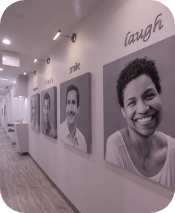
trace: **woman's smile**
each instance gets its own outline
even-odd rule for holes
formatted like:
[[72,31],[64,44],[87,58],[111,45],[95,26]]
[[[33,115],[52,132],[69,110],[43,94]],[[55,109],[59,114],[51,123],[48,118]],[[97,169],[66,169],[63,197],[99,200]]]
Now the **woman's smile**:
[[132,80],[127,86],[124,91],[124,108],[122,108],[122,112],[125,117],[126,117],[128,125],[129,125],[131,129],[140,134],[147,135],[147,136],[153,134],[156,129],[160,123],[162,118],[162,111],[161,100],[159,95],[152,80],[147,75],[143,74],[138,77],[137,78]]
[[142,117],[141,117],[134,119],[134,121],[140,123],[138,124],[144,125],[151,124],[155,117],[157,113],[153,113],[155,114],[150,114],[146,116]]
[[150,117],[140,118],[135,120],[140,124],[146,124],[151,122],[149,121],[151,121],[153,117],[151,115]]

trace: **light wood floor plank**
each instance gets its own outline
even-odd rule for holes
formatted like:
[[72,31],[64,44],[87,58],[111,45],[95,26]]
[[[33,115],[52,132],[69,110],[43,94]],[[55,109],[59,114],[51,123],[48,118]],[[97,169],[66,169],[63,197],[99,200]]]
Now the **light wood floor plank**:
[[0,188],[2,197],[7,205],[14,210],[18,212],[31,213],[72,213],[74,212],[61,196],[58,192],[43,174],[41,171],[33,161],[29,155],[22,155],[17,152],[16,146],[11,144],[11,143],[1,126],[0,129]]

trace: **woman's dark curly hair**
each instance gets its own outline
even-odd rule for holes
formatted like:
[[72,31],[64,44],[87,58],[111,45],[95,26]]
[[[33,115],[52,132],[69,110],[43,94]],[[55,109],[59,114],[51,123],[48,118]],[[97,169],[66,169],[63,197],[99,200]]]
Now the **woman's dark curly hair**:
[[147,57],[143,57],[145,58],[137,58],[128,63],[125,67],[121,72],[117,81],[117,87],[116,85],[117,90],[118,100],[119,103],[122,108],[124,107],[123,98],[124,100],[124,89],[126,88],[127,84],[141,75],[144,74],[150,77],[153,82],[154,83],[158,93],[159,94],[161,93],[161,89],[160,80],[157,69],[153,60],[148,60]]

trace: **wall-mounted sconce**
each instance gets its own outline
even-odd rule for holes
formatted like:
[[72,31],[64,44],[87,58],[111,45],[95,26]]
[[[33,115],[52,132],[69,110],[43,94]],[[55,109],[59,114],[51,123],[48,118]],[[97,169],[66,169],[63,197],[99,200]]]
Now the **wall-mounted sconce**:
[[35,76],[36,74],[36,70],[32,72],[28,72],[26,71],[25,70],[24,75],[27,75],[29,73],[34,73]]
[[34,64],[35,63],[38,61],[46,61],[48,65],[50,62],[50,58],[48,58],[45,60],[38,59],[37,56],[34,60]]
[[53,39],[54,40],[55,40],[59,37],[57,36],[62,36],[67,38],[67,37],[72,39],[70,40],[74,43],[75,43],[77,38],[77,34],[75,33],[72,34],[72,36],[62,35],[61,34],[61,30],[58,30],[56,34]]

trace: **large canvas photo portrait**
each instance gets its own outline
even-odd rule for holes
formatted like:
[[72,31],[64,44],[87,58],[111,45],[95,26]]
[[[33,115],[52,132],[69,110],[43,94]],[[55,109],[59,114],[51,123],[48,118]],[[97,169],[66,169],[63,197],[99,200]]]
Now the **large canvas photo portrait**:
[[108,64],[104,65],[103,72],[104,112],[104,156],[106,161],[116,165],[133,173],[149,179],[172,189],[175,189],[175,114],[175,85],[174,81],[175,77],[175,62],[174,58],[175,54],[175,35],[168,38]]
[[60,141],[75,148],[79,150],[90,154],[92,152],[91,147],[91,91],[91,73],[87,73],[80,76],[60,84]]
[[38,93],[32,96],[31,97],[31,125],[30,125],[33,130],[39,132],[40,132],[40,94]]
[[55,139],[57,138],[57,89],[55,86],[41,92],[41,103],[42,121],[42,132],[43,134]]

